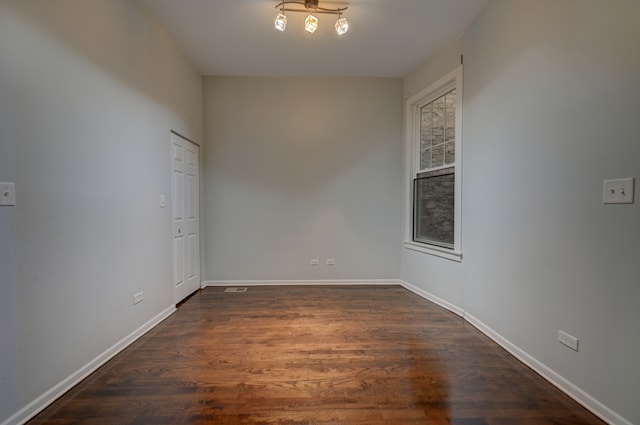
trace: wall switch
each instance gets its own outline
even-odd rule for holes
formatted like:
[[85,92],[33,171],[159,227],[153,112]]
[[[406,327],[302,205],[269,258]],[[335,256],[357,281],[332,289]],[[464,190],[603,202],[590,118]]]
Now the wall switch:
[[143,301],[143,292],[139,292],[133,296],[133,303],[134,305],[139,303]]
[[559,342],[575,351],[578,351],[579,339],[573,336],[572,336],[561,330],[559,330],[558,339]]
[[166,198],[164,194],[161,194],[160,197],[160,207],[163,208],[166,206]]
[[335,265],[335,259],[331,258],[327,258],[326,261],[326,265]]
[[15,188],[15,184],[8,182],[0,182],[0,206],[16,206]]
[[319,259],[310,259],[310,265],[315,266],[319,265]]
[[635,178],[624,178],[622,179],[618,179],[604,180],[603,187],[603,204],[634,204],[634,189]]

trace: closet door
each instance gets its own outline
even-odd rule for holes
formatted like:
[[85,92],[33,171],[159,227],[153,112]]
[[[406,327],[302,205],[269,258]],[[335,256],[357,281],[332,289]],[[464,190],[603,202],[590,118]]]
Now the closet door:
[[198,146],[183,138],[172,133],[171,138],[172,178],[172,219],[173,233],[172,237],[173,251],[173,267],[174,301],[179,302],[200,288],[199,259],[199,184],[198,176],[199,152]]

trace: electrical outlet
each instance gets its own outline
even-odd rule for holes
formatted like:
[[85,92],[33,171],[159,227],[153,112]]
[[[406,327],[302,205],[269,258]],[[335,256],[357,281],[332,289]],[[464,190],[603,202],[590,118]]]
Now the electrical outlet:
[[618,179],[604,180],[603,187],[603,204],[634,204],[634,189],[635,178],[624,178],[622,179]]
[[327,258],[326,261],[326,265],[335,265],[335,259],[331,258]]
[[559,342],[577,352],[578,350],[579,342],[578,338],[568,334],[565,332],[561,330],[559,330],[558,339]]
[[310,259],[310,265],[313,266],[318,266],[320,264],[319,259]]
[[15,189],[15,184],[11,182],[0,182],[0,206],[16,206]]
[[133,296],[133,303],[134,305],[139,303],[143,301],[143,292],[139,292]]

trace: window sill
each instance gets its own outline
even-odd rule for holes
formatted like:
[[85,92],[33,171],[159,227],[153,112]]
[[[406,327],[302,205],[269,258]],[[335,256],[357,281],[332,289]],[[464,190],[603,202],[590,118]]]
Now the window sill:
[[462,262],[462,252],[450,249],[438,247],[438,246],[424,244],[412,241],[406,241],[404,244],[405,248],[415,251],[425,253],[431,255],[436,256],[460,263]]

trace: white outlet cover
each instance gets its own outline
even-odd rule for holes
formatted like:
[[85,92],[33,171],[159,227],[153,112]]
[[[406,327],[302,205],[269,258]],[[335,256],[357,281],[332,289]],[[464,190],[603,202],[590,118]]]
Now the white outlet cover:
[[579,351],[579,339],[561,330],[559,330],[558,337],[558,341],[562,344],[575,351]]
[[0,182],[0,206],[15,206],[16,204],[15,188],[15,184],[10,182]]
[[604,180],[603,187],[603,204],[634,204],[635,178],[623,178],[621,179],[614,179]]
[[143,301],[144,293],[142,292],[138,292],[140,293],[134,294],[133,299],[133,303],[134,305],[139,303]]

